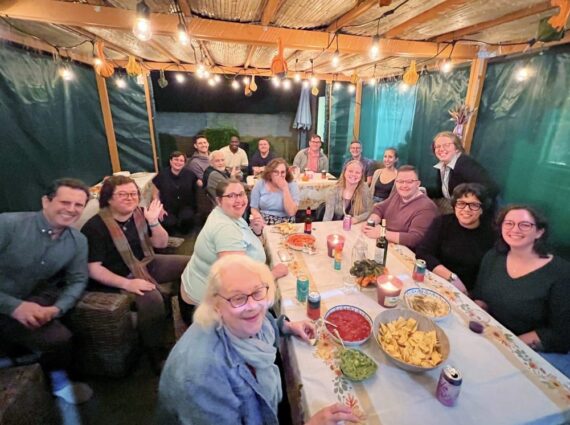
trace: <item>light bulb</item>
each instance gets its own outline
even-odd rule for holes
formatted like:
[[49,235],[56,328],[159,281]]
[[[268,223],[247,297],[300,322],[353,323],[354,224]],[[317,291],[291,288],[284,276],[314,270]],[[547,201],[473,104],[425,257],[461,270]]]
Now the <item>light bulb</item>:
[[399,91],[404,92],[408,91],[408,90],[410,86],[402,81],[399,85],[398,87]]
[[301,81],[301,75],[299,73],[295,73],[294,78],[295,82],[297,82],[297,83]]
[[272,80],[273,85],[276,87],[280,87],[281,83],[280,79],[276,76],[273,76],[271,80]]
[[221,78],[220,75],[216,74],[215,74],[213,78],[216,83],[220,83],[221,82]]
[[246,86],[249,85],[250,81],[250,78],[248,77],[244,77],[242,80],[244,85]]
[[335,90],[339,90],[342,86],[341,83],[337,81],[337,83],[336,81],[333,85],[333,89]]
[[133,28],[133,33],[139,40],[144,41],[148,41],[152,36],[152,31],[150,23],[150,9],[143,0],[137,4],[136,11],[137,16]]
[[290,79],[284,79],[282,83],[282,85],[284,90],[288,90],[290,89],[292,84]]
[[452,70],[453,66],[453,65],[450,60],[446,60],[442,63],[441,67],[441,71],[444,73],[448,73]]
[[310,81],[312,87],[314,87],[318,84],[318,80],[315,76],[311,76]]
[[183,74],[179,73],[177,73],[176,75],[175,73],[175,78],[178,83],[183,83],[185,80],[185,76]]
[[237,80],[234,79],[231,84],[232,88],[236,90],[240,88],[240,86]]
[[98,66],[102,65],[102,61],[99,57],[95,58],[93,62],[94,66]]
[[216,83],[213,78],[209,78],[208,81],[208,85],[212,86],[212,87],[216,85]]
[[368,82],[369,85],[376,85],[376,79],[374,78],[370,78]]
[[210,76],[210,72],[206,69],[205,68],[202,74],[204,78],[208,78]]
[[376,59],[379,55],[380,49],[380,39],[378,35],[375,35],[372,40],[372,44],[370,50],[370,56],[372,59]]
[[309,86],[309,82],[307,80],[303,80],[302,85],[303,88],[308,88]]
[[72,70],[67,67],[62,67],[61,69],[60,67],[59,73],[61,77],[64,81],[69,81],[73,79],[74,78],[74,74]]
[[332,64],[335,68],[339,66],[339,63],[340,59],[338,50],[337,49],[333,55],[332,60]]
[[515,76],[517,80],[517,81],[522,82],[528,79],[530,75],[529,69],[525,67],[518,69]]
[[116,86],[120,89],[122,89],[126,87],[127,85],[126,81],[122,78],[117,78],[115,81]]
[[185,46],[189,44],[190,40],[189,36],[188,35],[187,30],[184,24],[179,22],[178,27],[178,40],[181,44]]
[[354,93],[356,88],[357,87],[353,84],[350,84],[348,87],[348,92],[350,93]]

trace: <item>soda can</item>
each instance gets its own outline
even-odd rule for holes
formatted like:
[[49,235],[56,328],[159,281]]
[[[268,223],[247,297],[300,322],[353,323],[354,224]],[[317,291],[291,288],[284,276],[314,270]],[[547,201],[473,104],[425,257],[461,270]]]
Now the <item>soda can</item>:
[[456,403],[460,392],[462,381],[462,376],[458,369],[450,365],[446,365],[441,372],[436,391],[436,397],[444,406],[454,406]]
[[421,259],[417,259],[415,263],[414,269],[412,277],[414,282],[421,283],[423,283],[425,278],[426,270],[426,263],[425,261]]
[[300,302],[306,302],[307,300],[308,293],[309,289],[309,282],[308,277],[302,274],[299,274],[297,278],[296,293],[297,300]]
[[349,231],[351,230],[352,222],[352,216],[347,214],[344,216],[343,223],[343,230],[345,231]]
[[319,320],[321,313],[321,297],[319,292],[311,292],[308,294],[307,305],[307,316],[312,320]]
[[368,219],[367,222],[367,226],[372,227],[376,226],[375,225],[375,224],[374,220]]

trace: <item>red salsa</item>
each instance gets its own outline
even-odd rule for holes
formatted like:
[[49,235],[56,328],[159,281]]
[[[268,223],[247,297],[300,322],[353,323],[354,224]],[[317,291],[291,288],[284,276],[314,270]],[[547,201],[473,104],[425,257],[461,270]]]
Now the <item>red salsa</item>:
[[[336,329],[342,339],[349,342],[362,340],[368,337],[371,330],[371,326],[367,320],[360,314],[354,311],[348,310],[338,310],[328,315],[326,319],[327,321],[336,325]],[[334,325],[326,324],[327,329],[334,335]]]

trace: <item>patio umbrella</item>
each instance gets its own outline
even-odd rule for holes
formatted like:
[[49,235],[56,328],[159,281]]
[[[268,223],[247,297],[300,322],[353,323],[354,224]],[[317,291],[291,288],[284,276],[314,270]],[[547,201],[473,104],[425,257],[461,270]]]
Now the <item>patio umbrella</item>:
[[293,123],[293,128],[299,129],[299,147],[305,147],[307,140],[307,133],[311,128],[312,122],[310,102],[310,91],[308,87],[303,87],[300,96],[299,101],[298,108],[295,119]]

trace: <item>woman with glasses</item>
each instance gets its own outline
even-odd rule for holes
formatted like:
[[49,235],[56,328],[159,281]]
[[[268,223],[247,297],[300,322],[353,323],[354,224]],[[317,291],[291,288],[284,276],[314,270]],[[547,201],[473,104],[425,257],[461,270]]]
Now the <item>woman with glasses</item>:
[[345,215],[351,215],[354,224],[366,220],[372,208],[372,204],[368,186],[365,181],[363,165],[360,160],[351,160],[346,165],[335,187],[329,194],[327,198],[323,221],[342,220]]
[[[196,311],[194,322],[178,342],[168,357],[159,384],[159,396],[158,423],[179,424],[209,424],[278,425],[280,403],[284,395],[280,370],[275,363],[281,337],[293,335],[307,343],[317,334],[314,326],[310,321],[290,322],[283,316],[275,320],[268,311],[275,299],[275,286],[273,276],[267,266],[250,258],[236,255],[228,255],[217,261],[211,268],[206,289],[202,302]],[[346,405],[335,404],[321,410],[308,421],[307,425],[333,424],[342,421],[353,423],[359,420]]]
[[[206,280],[211,267],[217,259],[229,254],[238,254],[245,255],[261,263],[265,263],[266,257],[263,245],[260,239],[264,225],[263,221],[260,217],[252,219],[249,227],[243,217],[248,202],[244,187],[238,180],[232,178],[221,182],[216,189],[216,199],[217,205],[210,214],[204,226],[197,237],[193,254],[182,275],[182,281],[179,300],[182,319],[187,324],[191,324],[194,307],[202,302],[206,287]],[[288,268],[283,264],[277,264],[273,270],[274,277],[279,278],[288,274]]]
[[488,210],[490,203],[486,190],[482,185],[475,183],[464,183],[459,185],[454,189],[451,204],[454,209],[454,214],[449,214],[437,217],[433,222],[416,251],[416,256],[426,261],[428,269],[451,283],[462,292],[466,293],[472,290],[475,283],[482,258],[493,245],[493,234]]
[[487,188],[490,199],[494,199],[499,191],[497,186],[484,167],[479,164],[475,159],[465,153],[461,140],[457,135],[451,132],[440,132],[434,137],[432,145],[432,150],[439,162],[433,167],[437,169],[437,183],[435,189],[429,192],[431,198],[436,199],[436,203],[442,213],[447,213],[454,212],[450,204],[451,197],[456,186],[462,183],[478,183]]
[[298,186],[288,168],[286,161],[281,158],[277,158],[270,161],[265,168],[260,179],[253,188],[251,194],[251,214],[255,217],[262,217],[265,223],[269,225],[285,222],[294,222],[299,203],[300,196]]
[[396,166],[398,161],[398,154],[395,148],[390,147],[390,148],[385,149],[383,157],[383,167],[375,171],[372,177],[370,188],[371,195],[373,198],[373,202],[380,202],[388,198],[392,191],[397,174]]
[[499,213],[496,222],[501,234],[495,248],[484,256],[473,294],[474,299],[500,322],[518,336],[524,342],[537,351],[562,371],[566,376],[570,376],[570,357],[568,353],[570,346],[570,263],[557,256],[550,253],[546,247],[549,228],[547,221],[534,208],[524,205],[509,205]]

